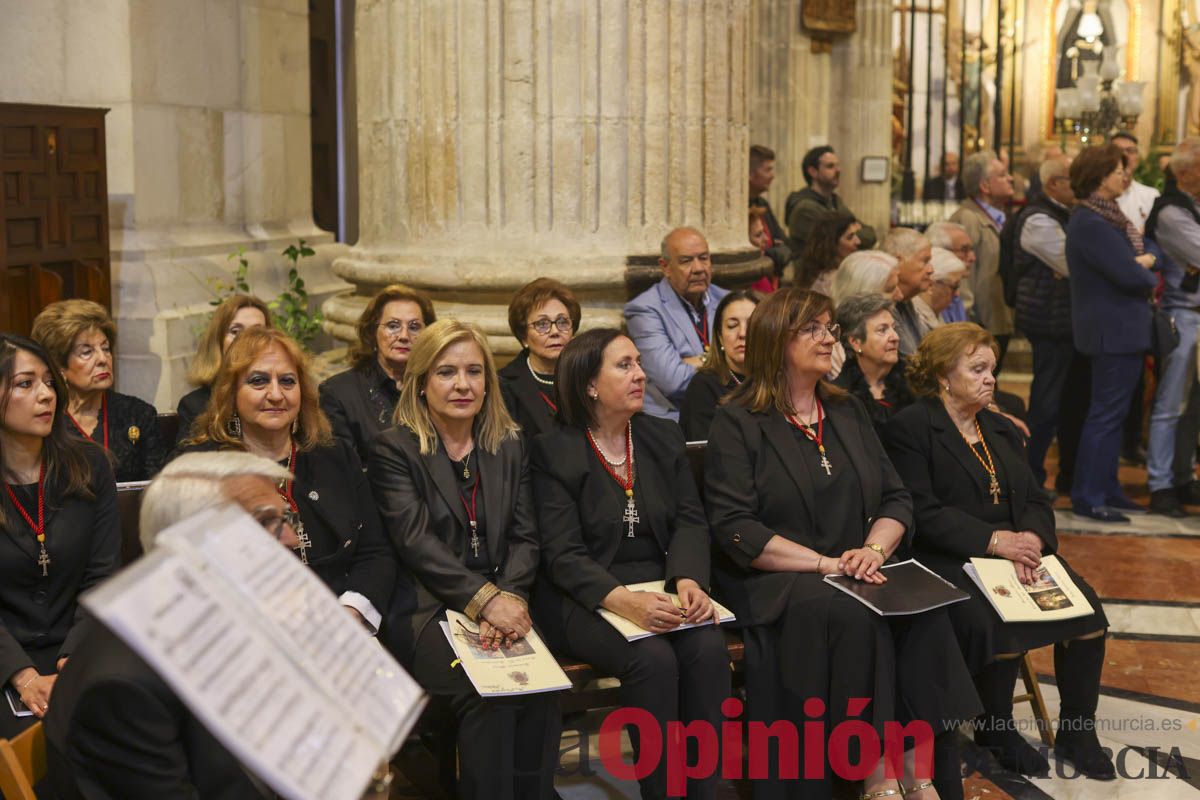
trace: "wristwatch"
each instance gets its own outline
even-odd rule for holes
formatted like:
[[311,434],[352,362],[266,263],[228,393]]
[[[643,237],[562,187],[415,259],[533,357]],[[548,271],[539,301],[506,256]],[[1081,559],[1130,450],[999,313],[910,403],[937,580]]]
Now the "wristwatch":
[[864,546],[865,548],[870,549],[878,553],[886,561],[887,556],[882,546],[876,543],[865,543]]

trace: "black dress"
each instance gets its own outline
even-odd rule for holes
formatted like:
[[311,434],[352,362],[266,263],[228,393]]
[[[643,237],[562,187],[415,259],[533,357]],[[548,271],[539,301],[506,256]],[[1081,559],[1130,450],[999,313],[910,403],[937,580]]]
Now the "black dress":
[[[633,417],[634,499],[638,519],[629,538],[626,493],[605,468],[581,428],[567,427],[534,440],[534,486],[543,545],[544,578],[539,584],[534,606],[552,647],[620,679],[622,705],[649,710],[660,722],[705,720],[719,731],[721,703],[730,693],[729,658],[724,636],[718,626],[708,625],[629,642],[597,613],[602,599],[620,585],[665,580],[667,591],[675,591],[676,580],[688,577],[709,592],[710,551],[707,526],[678,425],[670,421],[639,414]],[[666,797],[666,763],[661,760],[657,769],[641,781],[642,797]],[[715,774],[713,779],[688,782],[688,798],[715,797]]]
[[392,425],[392,416],[400,394],[395,382],[374,359],[329,378],[320,385],[320,404],[331,424],[334,436],[352,446],[365,466],[367,460],[368,445],[375,436]]
[[177,404],[178,430],[175,445],[177,445],[192,435],[192,426],[197,418],[202,414],[207,407],[211,396],[211,386],[201,386],[184,395]]
[[848,354],[842,370],[833,382],[859,399],[868,413],[878,435],[882,436],[883,428],[891,417],[912,403],[915,399],[910,390],[905,375],[906,364],[902,357],[884,378],[884,399],[875,398],[856,357]]
[[529,351],[527,347],[498,373],[502,395],[509,413],[529,438],[558,429],[558,424],[555,418],[557,410],[557,394],[553,374],[533,373],[528,362]]
[[[411,600],[412,588],[403,580],[398,581],[398,566],[383,531],[382,523],[369,484],[356,455],[349,445],[335,440],[332,444],[296,454],[293,470],[295,475],[292,492],[303,527],[311,545],[304,554],[310,567],[343,602],[365,612],[358,599],[344,596],[348,592],[362,595],[379,616],[363,615],[377,629],[388,610],[394,591]],[[214,442],[206,442],[183,448],[180,452],[205,452],[221,449]]]
[[[77,601],[81,593],[105,580],[119,565],[121,539],[114,478],[107,458],[100,447],[86,445],[91,472],[89,488],[93,498],[63,497],[61,484],[50,474],[45,491],[45,547],[50,560],[45,576],[38,564],[40,549],[34,533],[17,509],[6,491],[0,490],[0,501],[5,517],[4,529],[0,531],[0,679],[6,684],[17,671],[34,666],[43,676],[57,673],[56,661],[71,655],[82,632],[82,610]],[[14,718],[6,704],[0,707],[0,737],[10,738],[36,721],[34,717]],[[37,484],[10,486],[18,501],[36,520]]]
[[[944,609],[904,618],[883,618],[826,582],[818,573],[764,572],[751,565],[775,534],[834,558],[863,544],[872,521],[885,516],[911,527],[911,499],[875,436],[869,417],[855,398],[823,402],[826,415],[823,434],[831,475],[820,466],[818,448],[778,412],[754,413],[739,405],[721,406],[714,419],[706,453],[706,497],[712,533],[720,553],[715,565],[718,595],[738,616],[737,624],[744,629],[748,719],[769,722],[784,718],[798,725],[809,718],[802,705],[810,697],[825,701],[825,736],[846,719],[851,698],[872,698],[862,716],[882,737],[885,721],[925,720],[939,734],[976,715],[981,707],[964,663],[952,646],[954,633]],[[774,780],[756,783],[756,797],[829,797],[833,786],[828,773],[824,778],[785,783]]]
[[104,396],[98,422],[89,437],[77,424],[68,424],[68,430],[107,448],[115,461],[114,476],[117,482],[146,481],[154,477],[161,468],[174,444],[164,441],[157,420],[157,411],[153,406],[138,398],[108,390]]
[[887,427],[885,437],[888,453],[913,497],[915,512],[914,554],[921,562],[972,595],[972,600],[950,606],[950,615],[969,667],[976,674],[999,654],[1015,653],[1086,635],[1108,626],[1096,592],[1059,556],[1059,560],[1092,606],[1093,615],[1065,620],[1031,623],[1004,623],[962,567],[970,557],[985,557],[994,530],[1033,531],[1044,541],[1043,554],[1053,554],[1058,550],[1053,509],[1040,491],[1026,458],[1020,435],[1007,419],[984,409],[977,418],[993,460],[1001,490],[1001,504],[994,504],[988,491],[989,477],[938,399],[923,399],[897,415]]
[[720,399],[741,382],[741,376],[731,376],[730,380],[722,383],[714,372],[700,369],[689,383],[680,407],[680,423],[687,441],[702,441],[707,440],[712,419]]
[[[369,477],[382,514],[385,530],[402,562],[415,580],[415,604],[385,622],[384,641],[441,708],[448,708],[457,722],[457,740],[460,757],[459,798],[551,798],[561,727],[557,692],[489,699],[481,698],[461,669],[447,668],[455,656],[439,625],[447,607],[466,614],[490,585],[528,599],[538,564],[538,540],[524,439],[506,439],[494,454],[476,446],[469,463],[470,477],[462,476],[462,462],[452,462],[439,442],[436,452],[422,455],[417,436],[407,427],[393,426],[373,439],[370,445]],[[476,557],[470,544],[470,493],[474,493],[476,522],[481,535],[480,557]]]

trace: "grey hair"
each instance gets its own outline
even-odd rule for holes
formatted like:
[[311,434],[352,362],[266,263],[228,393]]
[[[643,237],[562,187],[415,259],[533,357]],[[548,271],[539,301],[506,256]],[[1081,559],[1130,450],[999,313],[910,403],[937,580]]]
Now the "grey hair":
[[1172,171],[1176,177],[1192,168],[1200,155],[1200,139],[1194,137],[1185,139],[1177,144],[1171,156],[1170,165]]
[[963,184],[964,192],[969,198],[978,196],[981,184],[986,178],[992,163],[998,159],[993,152],[984,150],[973,154],[966,159],[962,167],[961,176]]
[[837,306],[837,323],[841,326],[843,340],[847,345],[850,337],[862,340],[866,339],[866,327],[868,320],[884,310],[894,313],[894,302],[888,297],[878,293],[852,295],[846,298]]
[[929,241],[925,236],[913,229],[904,227],[898,227],[890,230],[880,246],[883,251],[899,259],[913,258]]
[[1043,187],[1055,178],[1066,176],[1069,174],[1070,160],[1064,156],[1057,156],[1044,160],[1038,169],[1038,175]]
[[275,482],[288,480],[293,476],[287,469],[264,457],[237,451],[185,453],[167,464],[144,491],[139,516],[139,536],[144,551],[150,552],[158,533],[170,526],[202,511],[230,502],[226,481],[236,478],[261,477]]
[[960,224],[946,220],[933,223],[925,230],[925,236],[930,242],[932,247],[953,250],[952,232],[959,232],[967,236],[965,228]]
[[932,251],[931,263],[933,270],[932,280],[937,281],[947,280],[953,274],[966,271],[966,265],[953,252],[936,246]]
[[899,266],[896,258],[880,250],[869,250],[852,253],[843,260],[835,272],[831,292],[835,307],[839,306],[842,300],[854,295],[867,293],[882,294],[884,288],[892,271]]

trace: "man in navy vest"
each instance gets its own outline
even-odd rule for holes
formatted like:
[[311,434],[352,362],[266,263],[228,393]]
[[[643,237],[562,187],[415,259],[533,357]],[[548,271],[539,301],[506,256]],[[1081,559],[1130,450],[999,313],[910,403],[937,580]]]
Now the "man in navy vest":
[[1197,330],[1200,325],[1200,208],[1197,203],[1200,192],[1200,139],[1188,139],[1176,146],[1171,158],[1170,169],[1174,179],[1155,202],[1147,223],[1146,235],[1157,241],[1168,257],[1163,266],[1164,285],[1161,307],[1174,318],[1180,341],[1162,365],[1150,420],[1147,461],[1151,511],[1174,517],[1186,516],[1181,504],[1200,502],[1200,485],[1194,480],[1195,454],[1200,423],[1200,398],[1197,391]]
[[[1072,334],[1070,286],[1066,252],[1066,228],[1070,208],[1075,202],[1068,175],[1070,159],[1062,155],[1045,160],[1038,169],[1042,191],[1020,213],[1017,220],[1016,272],[1019,276],[1015,309],[1016,325],[1030,340],[1033,359],[1033,375],[1027,420],[1030,431],[1027,453],[1031,467],[1043,488],[1046,478],[1044,463],[1047,450],[1057,433],[1061,451],[1065,451],[1066,469],[1073,469],[1074,451],[1060,426],[1060,414],[1065,400],[1075,406],[1087,404],[1086,390],[1081,397],[1082,387],[1076,387],[1068,400],[1063,395],[1074,362],[1083,358],[1075,349]],[[1083,413],[1070,414],[1082,424]]]

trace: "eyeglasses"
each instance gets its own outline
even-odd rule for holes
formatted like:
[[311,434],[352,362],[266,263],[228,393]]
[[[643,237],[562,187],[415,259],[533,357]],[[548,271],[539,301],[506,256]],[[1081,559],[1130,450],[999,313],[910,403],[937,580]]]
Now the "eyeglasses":
[[823,340],[825,333],[828,333],[835,341],[839,339],[841,331],[840,325],[835,323],[825,324],[816,323],[797,330],[797,335],[801,335],[805,334],[809,335],[814,342],[819,342]]
[[255,520],[269,533],[274,536],[277,540],[281,539],[285,526],[291,526],[293,530],[297,529],[300,520],[298,513],[289,509],[282,511],[274,509],[267,509],[254,515]]
[[393,338],[401,334],[406,329],[411,336],[417,335],[424,327],[424,323],[419,320],[413,320],[407,323],[407,324],[397,320],[392,320],[379,326],[386,331],[388,337]]
[[549,332],[552,325],[561,332],[566,332],[572,328],[573,324],[572,320],[564,316],[559,316],[552,321],[544,317],[529,323],[530,327],[540,334],[545,334]]

